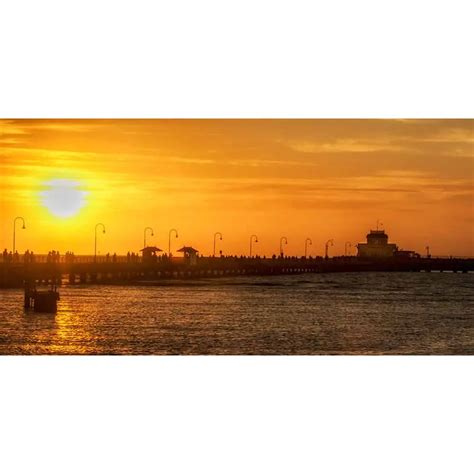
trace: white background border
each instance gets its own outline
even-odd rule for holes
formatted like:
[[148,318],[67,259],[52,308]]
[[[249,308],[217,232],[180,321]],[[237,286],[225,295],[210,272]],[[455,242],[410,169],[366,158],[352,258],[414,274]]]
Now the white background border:
[[[1,117],[384,117],[473,117],[473,54],[472,1],[244,1],[90,1],[1,1],[0,113]],[[214,358],[114,358],[4,357],[0,359],[0,473],[144,473],[148,472],[257,473],[473,473],[472,443],[473,409],[472,358],[410,357]]]
[[0,109],[3,117],[315,117],[321,118],[362,117],[440,117],[471,118],[473,109],[473,8],[470,0],[404,0],[390,1],[370,0],[292,1],[270,0],[188,0],[165,1],[149,0],[41,0],[1,1],[2,21],[0,31],[1,56]]

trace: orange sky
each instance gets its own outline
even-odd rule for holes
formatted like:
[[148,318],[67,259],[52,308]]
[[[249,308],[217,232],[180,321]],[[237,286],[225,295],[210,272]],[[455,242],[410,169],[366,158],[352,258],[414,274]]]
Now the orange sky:
[[[138,251],[143,245],[143,228],[154,227],[156,237],[149,237],[148,242],[167,250],[169,229],[175,227],[179,232],[179,239],[173,239],[172,246],[193,245],[204,254],[211,253],[214,232],[221,231],[225,239],[220,244],[225,253],[248,254],[249,235],[256,233],[261,241],[255,247],[256,253],[271,255],[278,252],[280,236],[288,237],[285,253],[302,255],[306,236],[313,239],[312,255],[323,254],[325,242],[332,237],[335,241],[331,254],[343,254],[345,241],[362,242],[369,228],[375,228],[377,219],[381,220],[391,240],[403,248],[423,252],[428,243],[434,255],[474,255],[474,210],[473,205],[474,133],[472,120],[0,120],[0,181],[1,247],[12,248],[13,217],[24,216],[27,230],[17,230],[17,249],[22,252],[29,248],[41,254],[53,248],[61,251],[74,250],[76,254],[92,254],[94,249],[94,227],[97,222],[104,222],[107,233],[99,236],[99,253]],[[48,182],[58,179],[74,180],[86,195],[86,204],[77,215],[67,218],[54,217],[40,200]]]

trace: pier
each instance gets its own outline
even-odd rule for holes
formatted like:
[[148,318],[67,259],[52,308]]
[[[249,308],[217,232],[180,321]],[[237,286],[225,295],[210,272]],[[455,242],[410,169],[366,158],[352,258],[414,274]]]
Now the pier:
[[45,284],[60,284],[65,281],[71,284],[122,284],[173,279],[191,279],[248,276],[292,275],[308,273],[352,272],[458,272],[465,273],[474,271],[474,258],[405,258],[401,257],[385,258],[335,257],[326,259],[321,257],[312,258],[296,257],[267,258],[261,257],[198,257],[191,260],[187,258],[161,258],[151,261],[140,259],[131,262],[124,256],[117,256],[114,260],[89,256],[78,256],[72,261],[63,256],[56,262],[47,262],[43,256],[35,256],[35,262],[0,262],[0,287],[22,288],[26,280],[38,285]]

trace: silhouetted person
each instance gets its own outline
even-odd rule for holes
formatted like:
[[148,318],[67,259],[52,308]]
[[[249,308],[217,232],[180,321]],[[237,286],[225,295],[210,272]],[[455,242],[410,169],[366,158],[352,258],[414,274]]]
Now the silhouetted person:
[[112,258],[112,262],[115,263],[117,262],[117,255],[118,254],[114,253]]

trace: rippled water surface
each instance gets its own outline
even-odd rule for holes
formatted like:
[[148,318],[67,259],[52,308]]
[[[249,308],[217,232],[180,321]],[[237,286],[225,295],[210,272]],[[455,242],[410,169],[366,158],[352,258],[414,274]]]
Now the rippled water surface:
[[474,274],[372,273],[346,273],[272,277],[247,277],[141,286],[89,286],[63,287],[56,316],[23,311],[23,295],[21,290],[0,290],[0,354],[474,354]]

